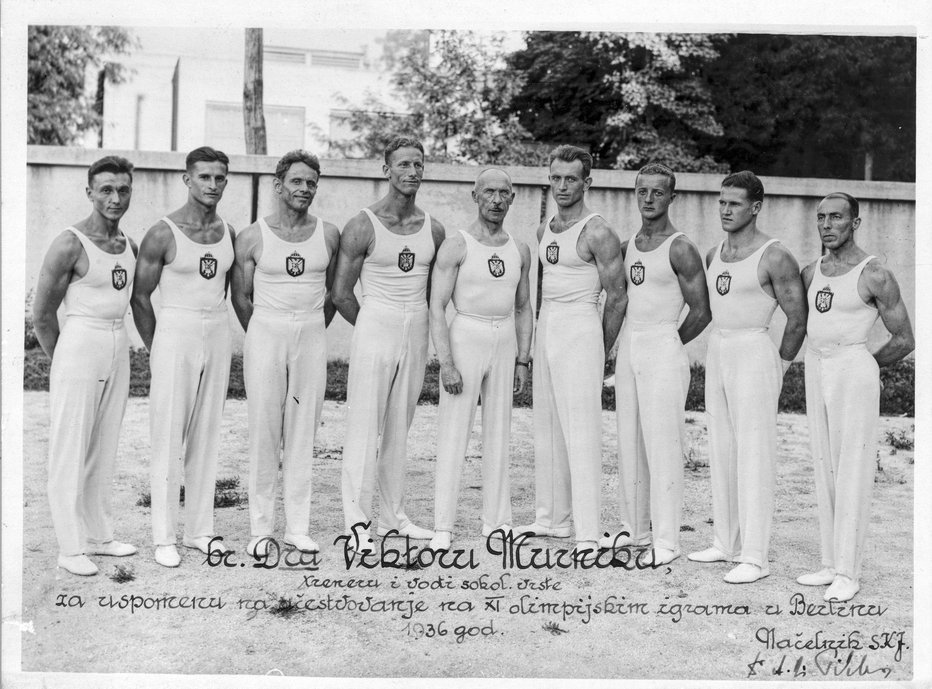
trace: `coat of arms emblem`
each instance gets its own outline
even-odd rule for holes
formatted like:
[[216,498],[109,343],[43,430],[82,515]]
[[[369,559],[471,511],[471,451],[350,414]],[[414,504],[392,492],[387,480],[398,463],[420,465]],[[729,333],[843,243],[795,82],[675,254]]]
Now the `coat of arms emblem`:
[[546,247],[546,257],[547,261],[551,264],[557,264],[559,260],[559,245],[555,240]]
[[305,269],[305,259],[296,252],[295,250],[292,254],[286,257],[286,270],[288,274],[293,277],[297,277],[303,274]]
[[502,277],[505,272],[505,266],[504,261],[494,253],[488,260],[488,266],[491,274],[496,278]]
[[826,286],[817,292],[815,300],[815,306],[818,312],[825,313],[831,309],[833,297],[834,295],[829,286]]
[[731,275],[726,270],[717,277],[716,282],[716,291],[722,296],[726,295],[730,291]]
[[635,285],[639,285],[643,283],[645,278],[645,267],[639,260],[630,266],[630,276],[631,282]]
[[217,259],[213,257],[211,253],[207,252],[204,256],[200,258],[200,264],[199,271],[201,276],[206,279],[210,279],[216,276],[217,270]]
[[414,266],[415,254],[411,252],[408,246],[404,246],[403,250],[398,255],[398,267],[404,272],[410,272]]
[[111,272],[112,285],[114,289],[119,290],[123,289],[127,283],[127,271],[118,262]]

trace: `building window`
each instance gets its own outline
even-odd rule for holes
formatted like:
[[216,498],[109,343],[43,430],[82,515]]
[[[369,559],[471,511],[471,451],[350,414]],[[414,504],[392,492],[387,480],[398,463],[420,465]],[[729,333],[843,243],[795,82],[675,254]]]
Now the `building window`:
[[[206,140],[208,144],[228,154],[245,154],[245,130],[242,105],[236,103],[206,102]],[[264,105],[268,155],[279,156],[291,150],[305,147],[305,109],[301,107],[270,105]]]

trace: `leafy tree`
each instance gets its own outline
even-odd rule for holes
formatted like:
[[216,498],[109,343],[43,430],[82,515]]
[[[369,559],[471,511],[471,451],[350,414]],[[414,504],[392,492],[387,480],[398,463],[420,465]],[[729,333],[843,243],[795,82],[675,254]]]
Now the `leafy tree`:
[[103,79],[116,84],[125,80],[126,68],[107,59],[111,56],[128,53],[137,44],[129,31],[119,27],[31,26],[28,30],[27,142],[31,144],[67,145],[73,143],[82,133],[99,125],[100,115],[93,98],[88,96],[86,89],[87,70],[92,67],[103,71]]
[[429,33],[429,45],[424,35],[391,36],[386,46],[386,58],[394,67],[391,83],[396,95],[408,111],[400,114],[370,94],[361,107],[348,105],[346,120],[359,137],[343,141],[330,141],[331,147],[345,154],[361,151],[366,157],[379,157],[387,141],[400,132],[413,134],[423,142],[427,159],[432,161],[489,164],[532,164],[537,161],[523,142],[530,137],[513,114],[500,115],[522,84],[505,69],[502,34],[480,35],[474,32],[454,31],[438,31]]

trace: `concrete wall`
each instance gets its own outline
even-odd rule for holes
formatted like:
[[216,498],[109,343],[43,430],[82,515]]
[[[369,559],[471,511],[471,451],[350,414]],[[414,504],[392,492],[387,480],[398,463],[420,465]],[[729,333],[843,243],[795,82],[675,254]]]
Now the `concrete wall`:
[[[122,151],[32,146],[27,152],[26,290],[34,288],[45,249],[62,228],[87,216],[91,209],[84,193],[87,165],[106,154],[118,154],[129,158],[136,166],[133,201],[121,225],[136,242],[159,217],[183,204],[187,193],[181,179],[185,153]],[[897,276],[910,315],[915,323],[915,185],[902,183],[775,178],[762,178],[767,194],[758,226],[781,240],[804,266],[821,255],[815,221],[815,206],[823,195],[838,190],[847,191],[860,200],[862,221],[859,242],[867,251],[882,257]],[[322,160],[323,177],[312,211],[340,227],[359,210],[386,192],[379,161]],[[677,197],[670,210],[673,222],[695,242],[703,254],[723,239],[717,213],[720,175],[682,174],[677,178]],[[474,167],[428,164],[418,200],[420,206],[442,221],[449,231],[463,226],[473,219],[476,210],[469,193],[478,170]],[[230,181],[220,208],[222,216],[239,229],[251,222],[254,182],[258,189],[257,208],[259,216],[273,212],[271,178],[277,158],[268,156],[231,156]],[[640,225],[633,190],[635,172],[595,170],[588,203],[614,225],[623,240],[633,236]],[[554,211],[544,168],[508,167],[518,194],[506,221],[506,230],[533,248],[536,244],[535,233],[544,203],[548,214]],[[347,358],[352,328],[338,316],[327,333],[330,358]],[[703,360],[707,334],[689,346],[691,360]],[[778,340],[785,321],[778,310],[771,333]],[[242,332],[230,310],[238,349],[242,343]],[[536,290],[537,264],[532,265],[532,290]],[[885,330],[878,324],[872,337],[882,339]],[[23,228],[5,228],[4,233],[23,232]]]

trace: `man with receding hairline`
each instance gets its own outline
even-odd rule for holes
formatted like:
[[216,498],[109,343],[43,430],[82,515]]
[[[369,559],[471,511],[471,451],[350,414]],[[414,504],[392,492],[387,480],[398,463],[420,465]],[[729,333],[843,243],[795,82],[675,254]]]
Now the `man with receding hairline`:
[[[188,190],[186,205],[162,218],[147,232],[141,244],[132,297],[134,322],[150,355],[151,378],[149,400],[151,454],[150,467],[151,515],[156,562],[169,568],[180,565],[175,532],[182,464],[185,473],[184,546],[207,553],[213,534],[213,510],[222,415],[229,381],[231,343],[226,300],[229,270],[233,262],[233,228],[217,215],[217,207],[227,186],[229,158],[222,152],[206,146],[190,151],[182,179]],[[157,317],[150,298],[157,287],[162,301]]]
[[[472,194],[479,216],[467,226],[449,237],[441,244],[433,274],[430,301],[430,328],[440,364],[441,389],[439,406],[435,503],[435,533],[428,547],[435,550],[449,550],[454,529],[460,478],[478,400],[482,399],[482,535],[488,537],[499,529],[507,533],[511,528],[511,510],[508,468],[512,397],[523,390],[527,381],[533,322],[528,275],[531,260],[528,247],[505,232],[502,226],[514,196],[510,177],[503,170],[487,169],[478,174]],[[446,312],[451,299],[456,311],[448,326]]]
[[[433,537],[433,531],[415,525],[404,511],[404,495],[407,436],[423,383],[428,347],[428,296],[429,278],[435,255],[445,235],[443,226],[415,204],[424,169],[424,146],[414,138],[396,137],[386,146],[383,173],[388,183],[387,195],[349,220],[342,234],[333,294],[335,307],[354,328],[348,373],[346,437],[343,450],[342,490],[345,526],[351,548],[364,553],[374,549],[366,525],[371,522],[373,493],[377,481],[379,489],[379,536],[398,536],[426,540]],[[358,301],[354,292],[357,281],[361,284],[362,304]]]
[[[859,592],[862,556],[868,528],[874,479],[880,390],[878,368],[896,363],[912,351],[915,343],[909,317],[893,273],[856,244],[855,232],[860,229],[859,202],[847,193],[837,192],[824,197],[817,209],[817,227],[825,254],[803,270],[802,279],[807,290],[808,312],[807,333],[809,338],[805,361],[806,404],[814,466],[821,541],[822,570],[798,576],[799,585],[828,586],[823,599],[847,602]],[[879,316],[891,337],[872,352],[866,346],[868,335]]]

